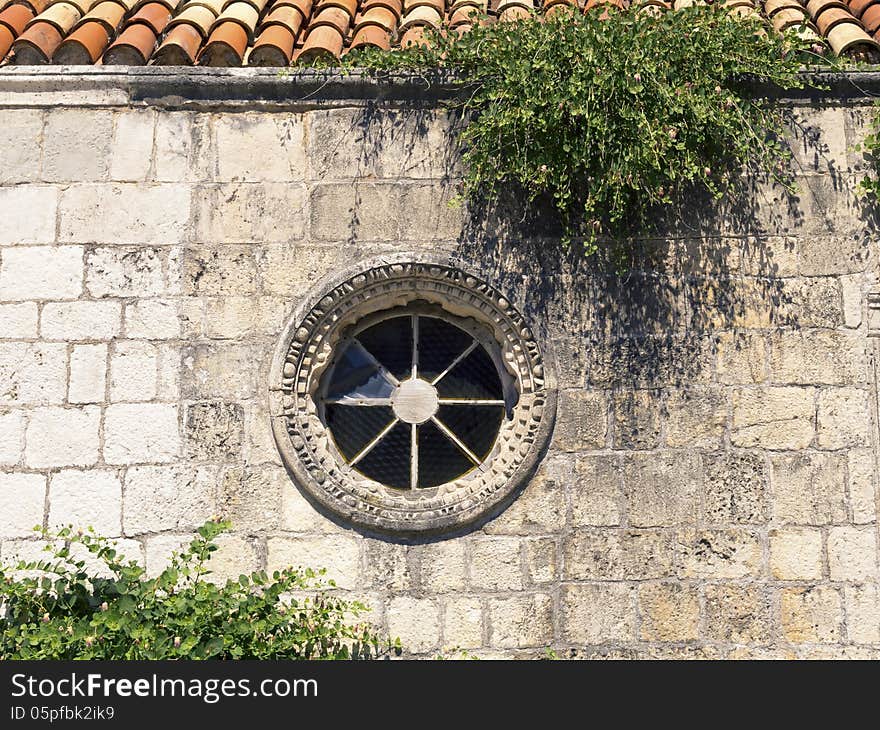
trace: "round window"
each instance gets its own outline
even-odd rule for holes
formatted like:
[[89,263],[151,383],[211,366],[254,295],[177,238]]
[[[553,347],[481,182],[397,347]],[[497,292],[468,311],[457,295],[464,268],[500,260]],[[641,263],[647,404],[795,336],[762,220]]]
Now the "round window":
[[282,458],[308,497],[359,526],[398,533],[426,533],[462,527],[502,507],[536,465],[551,431],[556,408],[551,369],[524,319],[503,295],[486,283],[446,263],[401,256],[366,262],[355,270],[324,283],[292,316],[273,361],[270,391],[273,430]]

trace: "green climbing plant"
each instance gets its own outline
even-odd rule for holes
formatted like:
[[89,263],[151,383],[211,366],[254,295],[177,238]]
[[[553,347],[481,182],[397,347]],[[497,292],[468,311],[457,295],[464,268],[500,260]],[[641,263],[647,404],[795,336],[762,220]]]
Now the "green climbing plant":
[[756,80],[785,89],[803,86],[797,70],[809,51],[796,36],[773,33],[759,19],[734,16],[718,5],[702,5],[665,13],[607,10],[584,13],[566,10],[547,17],[536,15],[517,21],[476,25],[464,35],[446,30],[432,35],[429,45],[387,52],[371,49],[347,55],[346,67],[383,71],[448,72],[468,90],[460,104],[469,119],[461,135],[465,167],[464,194],[495,197],[503,187],[516,186],[529,201],[549,196],[570,237],[582,237],[591,253],[605,240],[620,240],[650,228],[659,210],[680,202],[689,194],[702,190],[717,198],[728,192],[745,167],[757,169],[787,182],[787,147],[775,136],[782,124],[779,110],[769,101],[752,95],[750,82]]

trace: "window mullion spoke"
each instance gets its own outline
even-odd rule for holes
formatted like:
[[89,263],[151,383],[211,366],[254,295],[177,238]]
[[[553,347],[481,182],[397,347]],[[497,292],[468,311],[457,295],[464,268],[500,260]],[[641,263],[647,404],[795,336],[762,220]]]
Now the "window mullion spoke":
[[413,379],[417,378],[418,374],[419,344],[419,319],[418,315],[412,315],[412,322],[413,346],[412,351],[411,374]]
[[418,428],[417,424],[411,424],[411,463],[410,484],[410,488],[413,489],[417,488],[419,467],[418,462],[419,455],[418,446]]
[[338,398],[329,398],[324,401],[328,404],[348,406],[373,407],[382,406],[390,407],[392,404],[391,398],[380,398],[343,396]]
[[435,385],[463,360],[478,346],[478,342],[474,340],[452,363],[431,382],[432,385]]
[[482,406],[504,406],[506,401],[499,399],[477,399],[455,398],[440,398],[438,401],[440,405],[459,405]]
[[390,371],[375,358],[359,340],[355,338],[353,342],[377,368],[382,376],[395,386],[399,386],[400,382]]
[[476,465],[480,465],[481,461],[458,437],[439,420],[436,416],[432,416],[431,421]]
[[396,426],[400,419],[395,418],[370,442],[350,461],[350,465],[355,465],[363,458],[374,448],[378,445],[383,438]]

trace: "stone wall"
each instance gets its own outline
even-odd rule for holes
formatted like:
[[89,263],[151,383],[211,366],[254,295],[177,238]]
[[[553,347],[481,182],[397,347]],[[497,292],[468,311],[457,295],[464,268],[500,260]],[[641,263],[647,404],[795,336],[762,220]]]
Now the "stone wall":
[[[766,181],[746,178],[746,204],[696,204],[666,225],[668,235],[639,243],[628,271],[561,250],[540,212],[449,206],[456,192],[455,119],[418,87],[284,79],[261,71],[203,72],[19,69],[0,73],[0,558],[36,553],[31,526],[75,522],[114,536],[152,572],[206,517],[221,514],[235,522],[214,563],[219,576],[289,564],[327,567],[343,591],[374,606],[373,618],[420,656],[459,646],[483,656],[541,656],[547,648],[576,657],[880,657],[880,595],[878,583],[876,379],[868,297],[877,281],[879,248],[872,220],[853,193],[863,161],[850,148],[862,135],[869,110],[862,98],[786,99],[800,190],[792,195]],[[552,345],[559,373],[559,413],[551,448],[534,478],[506,511],[462,535],[407,543],[362,533],[320,514],[305,500],[282,467],[267,421],[268,366],[286,317],[319,278],[362,257],[407,250],[454,252],[510,296]]]

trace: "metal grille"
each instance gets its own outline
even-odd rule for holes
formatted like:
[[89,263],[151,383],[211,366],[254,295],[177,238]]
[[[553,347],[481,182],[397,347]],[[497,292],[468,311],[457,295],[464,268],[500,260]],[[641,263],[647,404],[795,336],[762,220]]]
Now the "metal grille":
[[329,374],[324,401],[325,420],[339,450],[350,466],[364,475],[387,486],[410,489],[434,487],[453,480],[482,465],[491,452],[505,416],[504,390],[498,369],[484,346],[467,331],[441,318],[419,314],[407,314],[387,318],[367,328],[342,345],[342,351]]

